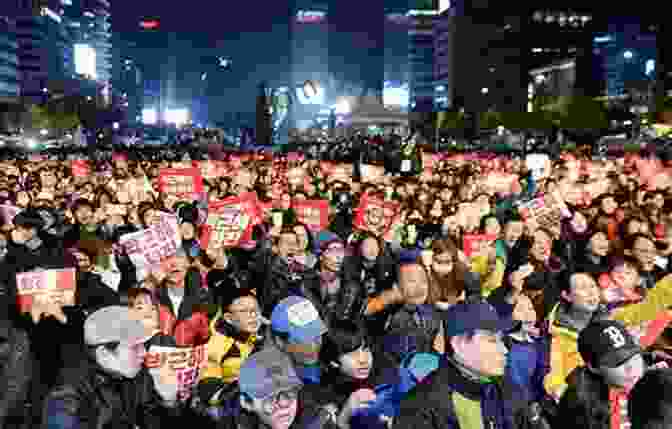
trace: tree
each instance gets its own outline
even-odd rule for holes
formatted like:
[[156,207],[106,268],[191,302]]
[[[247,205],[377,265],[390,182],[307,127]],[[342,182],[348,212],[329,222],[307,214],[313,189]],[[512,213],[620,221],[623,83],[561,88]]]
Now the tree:
[[479,115],[479,123],[481,129],[492,129],[496,128],[502,124],[502,114],[495,111],[490,110],[483,112]]
[[28,119],[29,123],[27,124],[26,128],[31,129],[48,129],[50,126],[50,121],[49,114],[46,108],[41,107],[37,105],[31,105],[28,109]]
[[561,128],[566,130],[577,139],[592,143],[590,140],[599,137],[602,131],[608,128],[608,120],[606,111],[600,102],[588,97],[579,96],[570,98],[568,102],[564,105],[565,110],[560,117],[560,124]]

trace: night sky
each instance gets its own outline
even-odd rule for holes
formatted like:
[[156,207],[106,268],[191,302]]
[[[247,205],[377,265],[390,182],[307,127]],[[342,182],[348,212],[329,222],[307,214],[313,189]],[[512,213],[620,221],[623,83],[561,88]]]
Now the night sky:
[[[176,54],[178,67],[178,82],[177,95],[179,99],[188,100],[203,90],[199,77],[203,71],[213,70],[213,59],[219,55],[233,59],[233,66],[230,71],[211,73],[212,78],[206,90],[212,107],[220,111],[253,113],[255,106],[254,96],[257,84],[263,80],[276,77],[287,61],[289,30],[288,24],[289,2],[268,0],[252,1],[189,0],[185,1],[145,0],[116,0],[112,3],[113,31],[122,33],[122,37],[143,45],[142,35],[138,35],[139,23],[142,19],[158,19],[161,23],[161,31],[174,33],[171,52]],[[359,33],[363,40],[371,26],[372,16],[380,17],[377,25],[382,25],[383,8],[404,8],[409,0],[338,0],[338,16],[347,16],[347,29],[355,39]],[[164,57],[158,52],[150,50],[142,53],[143,58],[159,65]],[[362,67],[370,67],[365,63],[367,56],[362,54]],[[352,37],[343,37],[344,43],[351,44]]]
[[[113,31],[122,33],[124,38],[136,41],[142,46],[142,36],[138,35],[139,23],[142,19],[154,18],[161,22],[161,31],[175,34],[170,51],[176,55],[178,85],[177,95],[180,100],[191,100],[198,93],[207,92],[211,107],[210,111],[233,112],[254,112],[256,88],[260,81],[277,77],[280,70],[286,68],[289,32],[288,22],[289,10],[289,1],[263,0],[254,1],[214,0],[186,0],[180,1],[152,0],[113,0],[112,5]],[[339,26],[346,27],[350,35],[341,35],[340,39],[345,46],[335,49],[355,52],[352,69],[378,67],[370,64],[364,48],[360,51],[365,53],[357,57],[357,50],[352,50],[353,41],[364,40],[372,25],[382,25],[383,8],[405,9],[410,0],[336,0],[339,18]],[[234,67],[228,72],[210,73],[211,79],[207,88],[202,88],[199,77],[203,71],[212,71],[215,58],[220,55],[232,59]],[[166,54],[149,50],[142,53],[144,59],[155,64],[162,64]],[[552,4],[552,0],[541,0],[537,7],[544,3]],[[377,17],[376,24],[372,24],[373,16]],[[303,4],[312,0],[300,0]]]

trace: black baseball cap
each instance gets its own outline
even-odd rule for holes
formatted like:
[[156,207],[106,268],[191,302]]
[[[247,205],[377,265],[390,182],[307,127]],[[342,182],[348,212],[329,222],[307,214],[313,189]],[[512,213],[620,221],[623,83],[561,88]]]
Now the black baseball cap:
[[602,367],[614,368],[619,366],[635,355],[643,352],[634,337],[629,333],[621,323],[611,320],[602,320],[592,322],[580,332],[578,340],[578,350],[584,362],[595,368]]

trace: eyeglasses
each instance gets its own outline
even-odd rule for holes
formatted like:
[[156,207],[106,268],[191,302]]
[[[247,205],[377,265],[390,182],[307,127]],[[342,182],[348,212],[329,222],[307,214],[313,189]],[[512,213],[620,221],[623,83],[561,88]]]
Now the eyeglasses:
[[297,400],[299,394],[301,390],[301,386],[297,386],[297,387],[287,390],[279,392],[273,395],[262,400],[262,408],[265,413],[269,415],[273,413],[273,412],[281,407],[279,405],[281,401],[290,402]]

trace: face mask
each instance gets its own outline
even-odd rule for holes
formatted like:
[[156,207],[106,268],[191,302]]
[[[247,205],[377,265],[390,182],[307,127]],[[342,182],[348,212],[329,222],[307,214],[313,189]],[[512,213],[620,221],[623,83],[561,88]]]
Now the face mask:
[[631,388],[643,375],[645,368],[645,364],[641,354],[637,354],[619,366],[614,368],[601,367],[599,371],[602,375],[605,381],[609,386],[621,388]]

